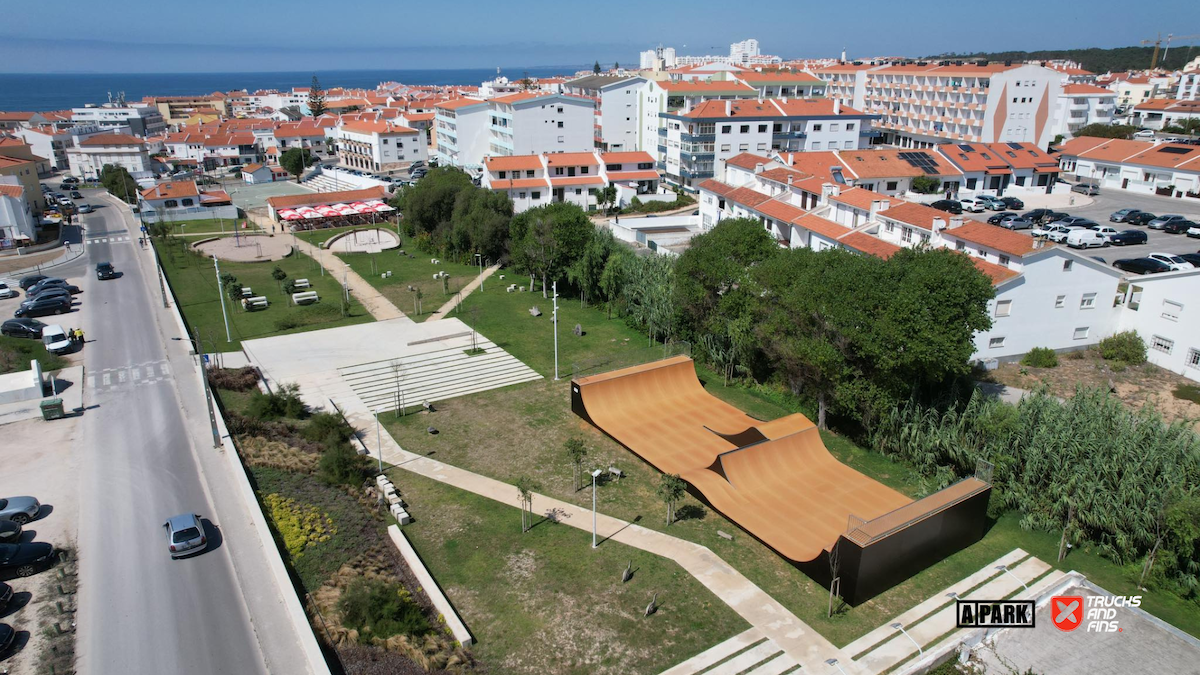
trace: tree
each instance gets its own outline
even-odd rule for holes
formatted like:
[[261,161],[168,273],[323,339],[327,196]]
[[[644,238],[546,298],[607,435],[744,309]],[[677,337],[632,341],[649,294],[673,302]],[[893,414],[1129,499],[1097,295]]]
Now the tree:
[[609,229],[596,231],[586,246],[582,254],[567,271],[569,280],[580,289],[581,304],[594,300],[601,295],[600,281],[606,264],[610,256],[614,254],[619,245]]
[[406,225],[416,233],[422,232],[432,234],[440,228],[449,228],[452,222],[456,201],[460,192],[474,187],[470,177],[465,172],[453,167],[437,167],[430,170],[417,184],[403,190],[398,206]]
[[602,69],[598,60],[594,63],[593,72],[595,74],[600,74],[602,71]]
[[513,204],[505,193],[470,185],[461,189],[455,198],[451,218],[452,224],[445,242],[447,255],[468,256],[478,253],[494,261],[498,260],[507,253],[510,223],[513,215]]
[[279,162],[280,166],[296,177],[297,182],[300,182],[300,178],[306,168],[312,164],[317,160],[308,149],[299,147],[293,147],[283,152],[280,156]]
[[696,338],[707,333],[725,333],[724,328],[728,321],[735,316],[733,307],[746,305],[736,296],[755,293],[749,270],[778,254],[782,250],[756,219],[735,218],[722,221],[711,230],[693,237],[688,248],[679,258],[675,266],[675,300],[680,313],[681,328],[687,337]]
[[686,483],[676,474],[662,474],[660,484],[657,489],[657,493],[660,499],[666,504],[667,510],[667,524],[668,526],[674,522],[675,518],[675,506],[678,501],[683,498],[686,491]]
[[553,203],[528,210],[514,217],[510,227],[511,249],[514,265],[529,276],[532,289],[535,278],[541,277],[543,298],[550,282],[560,279],[583,253],[595,230],[585,212],[578,206],[568,203]]
[[325,99],[325,93],[314,73],[309,91],[308,106],[311,117],[319,117],[328,110]]
[[632,254],[624,247],[617,247],[607,258],[600,276],[599,283],[600,290],[607,307],[607,318],[611,320],[613,303],[617,301],[622,295],[629,258]]
[[525,476],[521,476],[516,482],[516,486],[522,514],[522,532],[526,532],[533,526],[532,519],[532,500],[533,492],[538,489],[537,484],[531,479]]
[[139,193],[139,186],[125,167],[109,164],[102,167],[100,181],[110,194],[130,204],[137,204]]
[[574,477],[575,491],[581,490],[580,478],[583,463],[588,453],[585,445],[582,439],[576,438],[572,438],[565,441],[564,446],[565,451],[572,465],[574,472]]
[[615,205],[617,198],[617,189],[615,185],[610,184],[602,188],[597,190],[596,195],[599,206],[603,207],[606,211],[611,209]]
[[1101,123],[1094,123],[1083,126],[1073,133],[1077,137],[1084,136],[1105,138],[1126,139],[1131,139],[1134,133],[1138,131],[1138,127],[1129,125],[1113,125]]
[[650,338],[663,337],[664,341],[669,340],[677,324],[675,299],[675,258],[659,255],[639,256],[629,254],[626,258],[625,273],[623,279],[622,296],[627,312],[627,322],[634,326],[645,327]]
[[279,266],[275,266],[272,272],[272,278],[277,281],[277,285],[282,289],[283,282],[288,276],[286,272]]
[[923,175],[913,178],[911,185],[914,192],[925,194],[932,194],[938,191],[941,185],[940,180],[934,176]]
[[1164,127],[1163,131],[1169,133],[1174,133],[1192,135],[1196,135],[1200,134],[1200,118],[1183,118],[1176,120],[1174,124]]
[[619,63],[615,62],[614,63],[614,68],[613,66],[614,71],[619,71],[620,69]]

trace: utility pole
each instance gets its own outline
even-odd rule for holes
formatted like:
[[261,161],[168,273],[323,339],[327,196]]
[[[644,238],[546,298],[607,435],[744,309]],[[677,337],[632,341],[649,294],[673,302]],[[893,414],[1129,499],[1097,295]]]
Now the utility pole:
[[559,380],[558,343],[557,333],[558,313],[557,301],[558,295],[556,289],[556,280],[552,285],[552,293],[553,309],[551,318],[554,332],[554,348],[555,370],[554,381]]
[[225,294],[221,282],[221,278],[218,259],[214,255],[214,266],[216,274],[219,295],[227,338],[226,343],[232,342],[231,336],[225,303]]

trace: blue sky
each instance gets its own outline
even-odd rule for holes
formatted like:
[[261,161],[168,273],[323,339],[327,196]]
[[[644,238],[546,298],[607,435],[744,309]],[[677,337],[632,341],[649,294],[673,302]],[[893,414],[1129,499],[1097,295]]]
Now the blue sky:
[[1127,0],[1017,0],[953,3],[860,0],[856,2],[691,0],[687,2],[581,2],[577,0],[522,0],[438,2],[335,0],[213,0],[203,3],[108,0],[102,3],[4,3],[0,34],[0,72],[150,72],[281,71],[524,66],[618,62],[636,64],[637,53],[661,42],[683,54],[727,53],[730,42],[757,37],[764,52],[789,57],[834,56],[845,48],[851,58],[879,55],[922,55],[951,51],[1127,46],[1180,26],[1172,17],[1197,17],[1194,0],[1158,0],[1134,10]]

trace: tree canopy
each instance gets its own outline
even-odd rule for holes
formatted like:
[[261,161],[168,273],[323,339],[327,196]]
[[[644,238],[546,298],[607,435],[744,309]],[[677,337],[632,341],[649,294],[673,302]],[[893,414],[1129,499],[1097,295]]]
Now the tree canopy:
[[530,209],[514,217],[511,222],[510,235],[512,261],[517,268],[530,276],[532,289],[534,279],[540,278],[544,298],[550,283],[564,278],[567,271],[584,252],[589,241],[594,233],[594,227],[584,211],[576,205],[564,202],[557,202]]
[[317,161],[309,149],[298,147],[292,147],[280,154],[279,165],[296,178],[298,183],[305,169]]
[[318,117],[328,111],[325,97],[325,93],[320,84],[318,79],[314,74],[309,91],[308,106],[311,117]]
[[1114,125],[1099,123],[1092,123],[1084,126],[1074,132],[1075,137],[1083,136],[1120,139],[1131,139],[1134,133],[1138,131],[1138,127],[1127,125]]
[[405,189],[392,199],[392,204],[400,210],[410,235],[417,237],[418,243],[447,257],[467,258],[479,253],[495,262],[507,255],[509,228],[513,213],[513,204],[507,195],[474,185],[469,175],[454,167],[435,167],[415,185]]
[[110,194],[131,204],[137,204],[139,192],[139,186],[124,166],[107,164],[102,167],[100,181]]

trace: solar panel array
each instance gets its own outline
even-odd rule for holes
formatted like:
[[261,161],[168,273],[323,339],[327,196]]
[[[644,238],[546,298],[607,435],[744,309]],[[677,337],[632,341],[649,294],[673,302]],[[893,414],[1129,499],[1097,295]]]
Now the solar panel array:
[[898,157],[926,174],[938,174],[939,170],[937,162],[927,153],[923,152],[900,152]]
[[1194,148],[1187,148],[1176,146],[1163,146],[1158,149],[1158,152],[1161,152],[1173,154],[1188,154],[1193,152]]
[[973,152],[973,150],[972,146],[963,144],[958,146],[961,151],[969,153],[969,152]]
[[1017,150],[1023,149],[1020,143],[1009,142],[1007,145],[1012,149]]

